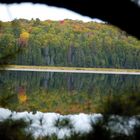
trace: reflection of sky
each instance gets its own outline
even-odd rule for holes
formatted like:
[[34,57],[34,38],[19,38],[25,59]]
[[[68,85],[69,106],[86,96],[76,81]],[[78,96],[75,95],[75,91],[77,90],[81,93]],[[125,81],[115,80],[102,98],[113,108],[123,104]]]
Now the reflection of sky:
[[[52,20],[61,20],[65,19],[82,20],[86,22],[91,21],[94,19],[89,18],[90,17],[83,16],[72,11],[62,8],[52,7],[45,5],[41,4],[23,3],[21,4],[14,4],[8,5],[4,4],[0,4],[0,20],[5,21],[14,20],[12,19],[18,18],[16,19],[21,18],[29,19],[34,18],[39,18],[41,20],[51,19]],[[97,22],[101,22],[101,20],[95,19],[93,20]]]

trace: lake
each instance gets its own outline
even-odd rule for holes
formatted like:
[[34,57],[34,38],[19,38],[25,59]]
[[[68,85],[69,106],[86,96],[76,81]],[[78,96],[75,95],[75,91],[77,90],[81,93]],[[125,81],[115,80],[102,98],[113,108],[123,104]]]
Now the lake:
[[0,107],[8,108],[12,110],[21,111],[36,111],[38,110],[44,112],[57,112],[62,114],[77,113],[82,112],[87,113],[100,112],[103,107],[105,101],[109,98],[116,97],[114,98],[120,97],[125,98],[128,96],[136,94],[140,94],[140,76],[134,75],[118,75],[96,74],[91,74],[69,73],[65,73],[43,72],[32,72],[10,71],[6,71],[1,73],[0,74]]

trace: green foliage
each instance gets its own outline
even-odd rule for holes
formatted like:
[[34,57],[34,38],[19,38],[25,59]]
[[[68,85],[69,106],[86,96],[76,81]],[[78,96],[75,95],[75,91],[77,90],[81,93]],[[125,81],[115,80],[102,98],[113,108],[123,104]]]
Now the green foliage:
[[140,94],[132,93],[133,94],[121,95],[114,95],[105,97],[102,104],[103,104],[102,109],[99,109],[103,114],[108,115],[114,114],[116,115],[131,116],[135,114],[135,115],[139,115],[140,109]]
[[[24,53],[17,56],[15,61],[10,61],[11,64],[34,65],[44,65],[67,66],[90,67],[103,67],[126,68],[136,68],[136,69],[140,68],[140,41],[128,35],[124,32],[110,25],[101,23],[89,22],[85,23],[81,21],[66,20],[60,21],[41,21],[38,19],[29,21],[24,19],[18,19],[20,20],[15,20],[11,22],[0,22],[0,51],[1,49],[0,56],[5,55],[12,49],[21,47],[26,46]],[[22,31],[24,31],[24,33],[28,33],[26,40]]]
[[62,119],[58,118],[55,123],[54,125],[58,128],[60,129],[65,127],[71,129],[73,128],[73,126],[70,121],[69,118],[64,118]]
[[29,140],[33,140],[33,139],[31,135],[32,134],[27,134],[27,132],[25,132],[25,128],[29,125],[27,123],[22,120],[17,120],[7,119],[1,122],[0,123],[0,138],[3,140],[26,140],[24,139]]
[[134,136],[135,140],[139,140],[140,136],[140,125],[136,125],[134,128]]

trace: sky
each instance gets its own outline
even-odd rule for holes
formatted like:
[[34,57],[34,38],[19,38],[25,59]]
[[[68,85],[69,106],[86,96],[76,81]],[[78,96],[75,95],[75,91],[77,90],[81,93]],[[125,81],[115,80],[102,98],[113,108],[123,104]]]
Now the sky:
[[41,4],[24,3],[20,4],[12,4],[8,5],[4,4],[0,4],[0,20],[3,21],[10,21],[16,18],[17,19],[21,18],[28,19],[34,19],[39,18],[41,20],[48,20],[46,19],[55,20],[71,19],[76,20],[81,20],[85,22],[94,21],[98,22],[102,22],[101,20],[94,18],[96,19],[91,19],[90,17],[84,16],[81,15],[72,11],[62,8],[60,8],[49,6],[42,4]]
[[140,0],[130,0],[136,3],[140,6]]

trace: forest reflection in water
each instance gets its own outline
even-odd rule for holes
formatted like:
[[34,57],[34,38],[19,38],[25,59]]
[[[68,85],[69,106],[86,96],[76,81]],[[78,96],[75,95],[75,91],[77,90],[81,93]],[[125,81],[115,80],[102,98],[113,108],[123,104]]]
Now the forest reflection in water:
[[138,113],[140,110],[140,100],[134,101],[136,97],[135,95],[140,95],[140,76],[128,75],[116,75],[94,74],[80,74],[68,73],[36,72],[21,72],[13,71],[15,72],[8,71],[4,71],[6,72],[0,73],[0,107],[8,108],[13,110],[20,111],[25,111],[23,110],[31,111],[35,111],[37,110],[45,112],[57,112],[63,114],[85,112],[83,113],[103,112],[104,105],[108,100],[115,98],[120,102],[120,97],[122,101],[128,102],[124,104],[130,104],[133,100],[133,105],[131,105],[132,110],[138,106],[138,108],[136,112],[133,113]]

